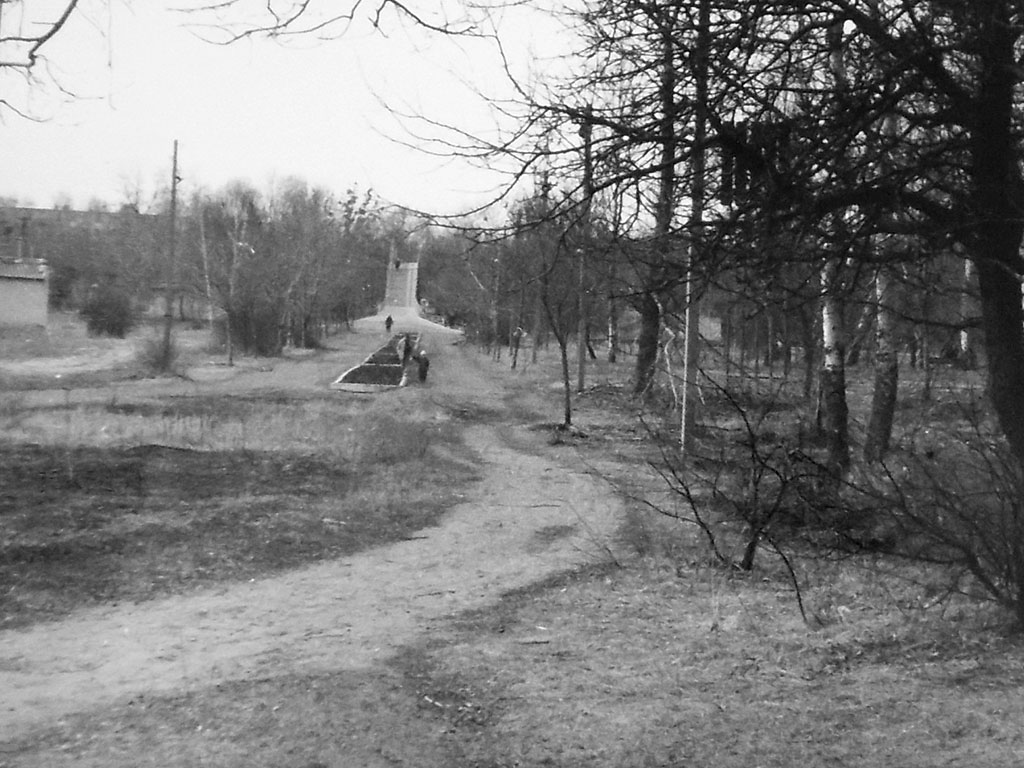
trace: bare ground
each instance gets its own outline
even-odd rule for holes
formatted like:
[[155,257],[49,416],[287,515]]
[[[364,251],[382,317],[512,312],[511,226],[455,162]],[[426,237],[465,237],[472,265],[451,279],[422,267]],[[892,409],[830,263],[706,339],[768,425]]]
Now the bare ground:
[[[269,578],[133,605],[109,605],[76,613],[64,621],[4,632],[0,637],[0,765],[41,765],[42,756],[23,753],[27,762],[4,763],[41,735],[82,714],[157,695],[285,677],[371,672],[400,650],[428,637],[433,625],[451,614],[496,603],[505,593],[582,564],[607,558],[622,506],[610,486],[564,455],[545,450],[537,434],[524,429],[476,422],[467,428],[467,443],[479,457],[482,479],[438,526],[401,542]],[[435,409],[437,419],[458,408],[471,423],[475,414],[501,411],[505,392],[493,379],[496,368],[476,353],[456,347],[436,349],[429,385],[384,395],[395,398],[396,408]],[[288,376],[309,376],[309,382],[282,380],[282,369],[225,373],[197,370],[193,379],[221,380],[225,386],[315,386],[330,378],[323,362],[288,367]],[[193,387],[195,382],[159,385]]]

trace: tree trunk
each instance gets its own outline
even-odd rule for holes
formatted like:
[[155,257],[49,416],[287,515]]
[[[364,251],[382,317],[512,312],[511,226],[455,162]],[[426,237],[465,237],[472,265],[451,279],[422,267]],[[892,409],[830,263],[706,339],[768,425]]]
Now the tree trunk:
[[[898,367],[899,363],[896,330],[897,319],[895,309],[892,305],[892,276],[889,269],[883,265],[874,274],[875,297],[874,306],[875,328],[874,363],[874,382],[871,408],[863,450],[864,460],[870,463],[880,463],[890,447],[898,390]],[[882,132],[888,138],[895,138],[898,127],[895,115],[889,113],[883,120]],[[882,238],[879,244],[883,255],[887,255],[889,238]],[[881,165],[884,173],[890,172],[888,157]]]
[[843,307],[838,295],[840,262],[833,260],[824,268],[822,276],[822,342],[823,358],[820,384],[821,388],[823,426],[828,442],[828,468],[837,477],[842,476],[849,467],[850,459],[845,373],[845,335],[843,325]]
[[[606,358],[608,362],[613,364],[617,362],[619,343],[619,301],[614,294],[614,288],[608,293],[607,352]],[[613,266],[612,279],[613,286],[615,275],[614,268]]]
[[761,372],[762,355],[761,338],[761,325],[763,314],[759,312],[752,320],[750,324],[753,338],[752,348],[753,366],[754,390],[760,394],[761,388],[761,384],[760,380]]
[[863,451],[864,459],[869,462],[880,462],[889,448],[892,432],[898,388],[898,356],[896,344],[896,318],[891,302],[891,277],[884,267],[876,274],[875,285],[877,305],[874,362],[874,384],[871,408]]
[[168,241],[168,253],[165,271],[165,316],[159,369],[164,372],[169,372],[172,361],[172,342],[173,308],[176,286],[176,250],[178,163],[178,142],[176,139],[173,144],[172,175],[170,207],[170,221]]
[[[922,322],[917,324],[914,330],[915,343],[922,379],[921,402],[931,402],[932,394],[933,369],[930,339],[928,328],[931,323],[932,313],[932,300],[931,295],[928,291],[924,291],[921,300],[921,316]],[[922,272],[923,284],[930,285],[933,278],[926,264]]]
[[212,335],[215,320],[213,294],[210,273],[210,268],[208,248],[205,227],[205,210],[200,204],[199,217],[200,251],[202,259],[205,293],[207,305],[207,319],[209,328]]
[[587,354],[591,361],[597,361],[598,357],[593,345],[589,325],[587,325],[585,329],[585,338]]
[[[826,262],[821,274],[822,369],[820,383],[820,395],[824,429],[828,443],[828,467],[835,480],[844,475],[850,464],[850,456],[845,374],[846,341],[845,337],[843,303],[840,299],[842,261],[836,256]],[[830,31],[831,58],[830,65],[838,91],[846,91],[848,84],[843,43],[843,22],[840,17]],[[837,232],[844,228],[841,211],[834,218]]]
[[978,3],[977,11],[983,45],[979,47],[978,96],[971,139],[973,198],[976,229],[971,242],[972,258],[977,268],[991,399],[1002,429],[1017,460],[1024,464],[1024,316],[1022,309],[1020,275],[1021,271],[1020,247],[1022,238],[1021,207],[1022,182],[1018,162],[1016,133],[1013,108],[1018,74],[1015,58],[1017,27],[1009,22],[1007,5],[999,3]]
[[747,360],[749,344],[748,340],[751,323],[749,320],[740,324],[738,339],[739,343],[738,366],[738,371],[741,381],[749,376],[747,369]]
[[920,361],[920,369],[922,373],[922,383],[921,400],[926,403],[932,401],[932,389],[934,374],[929,338],[927,333],[922,333],[919,347]]
[[801,336],[803,348],[804,373],[803,380],[803,397],[805,401],[810,401],[814,390],[816,363],[816,324],[813,313],[801,308],[800,312],[801,328]]
[[633,395],[638,396],[646,396],[653,382],[658,357],[659,339],[661,324],[661,308],[651,291],[641,295],[637,309],[640,316],[640,328],[637,341],[637,351]]
[[710,47],[710,0],[700,0],[698,14],[697,44],[693,59],[695,92],[693,135],[693,149],[691,161],[691,210],[689,219],[690,241],[687,251],[686,298],[684,347],[683,398],[680,441],[683,453],[692,453],[695,443],[694,435],[700,398],[698,375],[701,348],[699,326],[700,311],[699,296],[695,283],[697,271],[696,265],[702,256],[704,232],[704,211],[706,192],[706,141],[708,113],[708,78]]
[[227,365],[230,367],[234,365],[233,325],[232,324],[232,309],[230,303],[225,309],[225,335],[226,343]]
[[572,392],[568,346],[569,331],[560,322],[552,306],[549,281],[550,273],[546,268],[541,281],[541,293],[543,306],[551,331],[554,335],[559,346],[564,399],[563,428],[568,429],[572,424]]
[[[873,303],[869,302],[864,306],[858,319],[851,340],[846,362],[848,367],[854,367],[858,365],[865,345],[869,337],[872,327],[875,321],[876,307]],[[877,284],[875,288],[877,294]]]
[[783,357],[783,377],[788,385],[792,372],[792,357],[793,347],[791,335],[790,313],[787,309],[782,316],[782,331],[783,345],[782,349]]
[[543,295],[539,290],[534,298],[533,319],[531,326],[532,341],[531,358],[531,363],[536,364],[538,360],[539,351],[541,346],[544,323],[544,306]]
[[570,379],[570,366],[567,345],[567,340],[564,334],[556,332],[556,338],[559,344],[563,381],[563,427],[567,428],[571,426],[572,422],[572,395]]
[[675,42],[673,31],[676,10],[666,9],[666,17],[662,19],[660,76],[659,91],[658,143],[660,162],[658,193],[655,208],[654,246],[656,263],[649,268],[638,308],[641,318],[633,395],[642,396],[647,394],[653,382],[657,362],[661,327],[661,311],[656,292],[662,289],[663,266],[672,250],[669,239],[675,206],[677,130],[676,119],[677,105],[676,101],[677,67]]
[[724,373],[725,385],[728,388],[731,375],[732,361],[733,331],[732,314],[732,310],[727,308],[722,314],[721,320],[722,328],[722,349]]
[[979,284],[982,302],[983,326],[988,367],[990,396],[1002,429],[1017,459],[1024,464],[1024,339],[1021,332],[1024,319],[1021,309],[1021,289],[1019,281],[998,264],[986,261],[978,265]]
[[967,259],[964,264],[963,282],[963,292],[961,298],[961,328],[958,341],[958,362],[965,370],[974,370],[977,366],[977,329],[976,272],[973,260]]
[[584,142],[584,178],[583,182],[585,198],[582,226],[583,231],[582,246],[578,248],[577,303],[577,392],[584,393],[586,384],[586,364],[589,345],[589,326],[587,294],[587,262],[588,250],[591,246],[590,229],[590,208],[594,191],[592,145],[592,125],[590,121],[590,106],[586,110],[587,117],[579,130]]

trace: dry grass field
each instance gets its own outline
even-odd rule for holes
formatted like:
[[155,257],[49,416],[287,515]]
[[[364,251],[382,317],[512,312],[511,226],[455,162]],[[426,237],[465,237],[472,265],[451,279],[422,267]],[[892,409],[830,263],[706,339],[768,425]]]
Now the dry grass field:
[[[76,324],[67,322],[44,344],[45,355],[28,360],[27,373],[9,377],[0,407],[3,531],[0,577],[0,629],[57,618],[87,604],[148,599],[207,584],[251,578],[408,536],[435,521],[450,503],[451,494],[435,487],[434,476],[445,475],[457,486],[474,476],[470,466],[457,458],[458,441],[452,427],[396,415],[391,403],[339,398],[336,394],[306,385],[296,392],[278,388],[189,385],[181,380],[144,379],[133,358],[134,342],[84,338]],[[0,355],[6,361],[28,359],[28,345],[18,337]],[[43,372],[64,354],[81,357],[68,374]],[[185,340],[194,355],[201,354],[198,342]],[[443,456],[429,449],[439,444],[450,448]]]
[[[1024,764],[1024,648],[1005,615],[988,605],[938,590],[941,574],[875,554],[834,558],[807,556],[794,560],[808,620],[798,610],[790,573],[767,553],[749,574],[720,567],[709,557],[694,526],[656,513],[641,498],[664,510],[685,510],[648,464],[659,456],[623,392],[627,366],[594,365],[591,390],[577,401],[578,436],[554,439],[546,427],[559,414],[555,352],[516,372],[472,349],[452,350],[428,387],[402,394],[405,411],[396,414],[395,399],[346,399],[321,389],[347,360],[365,357],[371,341],[339,335],[329,351],[295,359],[241,362],[240,373],[209,365],[198,343],[184,356],[197,372],[191,379],[146,380],[122,354],[114,365],[86,367],[57,387],[44,366],[3,373],[0,528],[0,669],[16,669],[20,660],[4,655],[4,637],[59,623],[81,611],[263,579],[408,538],[440,520],[456,499],[482,498],[490,473],[515,467],[485,468],[463,439],[465,430],[484,423],[515,450],[559,472],[578,466],[610,480],[626,509],[616,537],[594,541],[592,564],[541,577],[481,606],[432,619],[427,630],[368,665],[273,670],[134,697],[62,717],[0,742],[0,766],[258,766],[292,768],[511,766],[709,768],[816,766],[1019,766]],[[118,353],[116,344],[49,341],[46,357]],[[36,358],[30,347],[9,339],[0,346],[0,361]],[[565,533],[562,525],[536,530],[531,546],[541,549]],[[445,419],[402,417],[418,412],[450,415]]]

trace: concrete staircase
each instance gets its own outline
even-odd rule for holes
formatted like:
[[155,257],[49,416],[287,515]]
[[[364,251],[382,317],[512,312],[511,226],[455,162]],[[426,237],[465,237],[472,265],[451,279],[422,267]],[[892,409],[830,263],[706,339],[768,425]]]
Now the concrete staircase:
[[394,309],[412,309],[418,312],[419,306],[416,297],[418,277],[418,263],[412,262],[392,262],[387,271],[386,288],[382,311],[386,313]]

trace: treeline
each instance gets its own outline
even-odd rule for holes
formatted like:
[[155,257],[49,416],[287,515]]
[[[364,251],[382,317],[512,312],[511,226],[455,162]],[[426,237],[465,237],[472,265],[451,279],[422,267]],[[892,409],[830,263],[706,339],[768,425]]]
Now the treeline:
[[182,281],[223,314],[227,343],[238,345],[245,353],[276,354],[285,345],[308,347],[317,345],[332,325],[346,324],[353,318],[372,313],[384,294],[384,271],[401,222],[391,221],[371,195],[349,192],[340,198],[293,180],[265,197],[249,186],[235,183],[216,195],[195,195],[182,222]]
[[278,353],[284,345],[316,346],[330,329],[374,311],[384,292],[385,269],[393,249],[406,249],[402,219],[386,210],[370,193],[347,192],[340,197],[291,179],[265,194],[247,183],[235,182],[216,192],[197,192],[177,205],[174,255],[170,249],[169,201],[156,204],[157,213],[143,214],[127,206],[116,212],[95,211],[83,217],[65,216],[31,229],[31,255],[47,260],[51,269],[50,305],[61,310],[81,310],[90,318],[98,318],[96,331],[122,335],[145,314],[163,314],[166,296],[171,295],[176,318],[211,325],[231,351],[265,355]]
[[[1020,8],[1005,2],[961,6],[908,0],[802,3],[689,0],[671,3],[592,0],[567,7],[566,65],[518,89],[516,138],[498,147],[482,140],[477,150],[518,167],[519,196],[498,226],[467,235],[479,244],[465,251],[462,280],[490,306],[465,307],[482,337],[498,339],[523,326],[535,336],[564,331],[583,347],[596,339],[633,345],[633,395],[645,398],[679,350],[674,372],[687,371],[685,402],[696,400],[701,377],[714,368],[800,367],[808,397],[815,397],[833,471],[842,477],[856,451],[877,462],[891,445],[900,357],[927,368],[937,358],[987,369],[991,404],[1017,458],[1024,459],[1024,411],[1016,390],[1024,372],[1024,321],[1020,298],[1021,147],[1015,133],[1021,111],[1009,73],[1024,50]],[[851,437],[846,366],[866,358],[875,365],[873,409],[864,441]],[[700,317],[714,319],[715,344],[702,344],[696,329]],[[629,309],[635,326],[624,335],[616,328],[620,312]],[[448,301],[463,305],[470,297],[448,291]],[[452,144],[468,133],[452,125]]]
[[[951,591],[975,589],[1009,608],[1024,627],[1024,524],[1019,497],[1024,478],[1024,314],[1021,298],[1024,191],[1020,60],[1024,55],[1024,7],[1007,0],[955,3],[914,0],[824,0],[785,2],[585,0],[568,8],[567,65],[519,88],[517,140],[496,148],[483,140],[478,149],[520,164],[520,182],[534,181],[528,201],[510,212],[504,239],[492,247],[516,256],[480,258],[474,282],[495,296],[489,334],[503,335],[501,303],[513,323],[538,328],[542,317],[554,335],[573,336],[580,350],[599,323],[614,329],[614,297],[636,313],[633,395],[642,399],[667,384],[678,397],[683,452],[671,473],[697,521],[713,519],[724,498],[750,537],[739,565],[749,568],[758,549],[779,549],[787,521],[832,534],[848,548],[882,546],[912,559],[950,566]],[[903,361],[925,366],[921,396],[931,395],[931,365],[937,357],[984,370],[987,397],[978,401],[965,386],[953,418],[939,419],[909,406],[899,387]],[[739,448],[693,440],[700,407],[730,407],[743,435]],[[790,371],[796,362],[803,374],[802,401],[752,399],[765,369]],[[851,363],[869,360],[856,382],[869,396],[851,399]],[[714,345],[698,333],[700,316],[719,321]],[[702,489],[698,466],[712,466]]]

